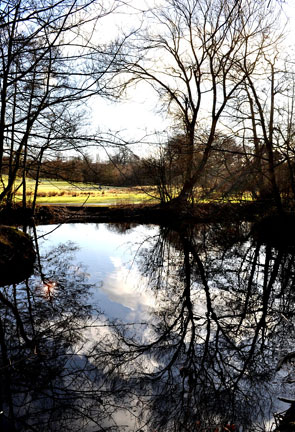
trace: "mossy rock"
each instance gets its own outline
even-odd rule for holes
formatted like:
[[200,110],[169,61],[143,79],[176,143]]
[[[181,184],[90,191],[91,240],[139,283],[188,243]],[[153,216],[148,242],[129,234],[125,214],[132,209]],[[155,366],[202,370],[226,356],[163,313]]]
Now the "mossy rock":
[[17,283],[28,277],[32,272],[35,259],[35,252],[30,237],[19,230],[8,226],[0,225],[0,286],[1,286],[13,283]]

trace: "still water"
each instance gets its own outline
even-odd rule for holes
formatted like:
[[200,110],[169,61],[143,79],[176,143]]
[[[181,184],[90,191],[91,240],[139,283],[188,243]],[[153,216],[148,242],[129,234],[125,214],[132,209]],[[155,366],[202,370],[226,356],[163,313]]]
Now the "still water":
[[244,223],[184,226],[176,230],[158,226],[119,224],[68,224],[36,227],[35,238],[38,255],[34,274],[21,284],[1,287],[0,358],[0,419],[1,431],[140,431],[144,432],[192,431],[214,432],[225,431],[286,431],[291,402],[295,398],[294,341],[295,249],[267,245],[251,235],[251,225]]
[[128,229],[124,232],[124,225],[120,226],[101,224],[66,224],[60,227],[50,225],[39,227],[38,232],[39,236],[49,233],[39,244],[42,251],[51,249],[60,244],[65,244],[70,241],[75,248],[75,253],[71,263],[83,267],[87,273],[87,281],[94,285],[92,291],[92,306],[94,302],[104,313],[107,317],[113,319],[117,318],[127,322],[140,319],[141,314],[148,306],[153,304],[154,297],[148,286],[146,279],[141,273],[136,264],[136,255],[144,247],[148,247],[150,237],[158,234],[158,228],[150,226],[138,226],[133,229]]

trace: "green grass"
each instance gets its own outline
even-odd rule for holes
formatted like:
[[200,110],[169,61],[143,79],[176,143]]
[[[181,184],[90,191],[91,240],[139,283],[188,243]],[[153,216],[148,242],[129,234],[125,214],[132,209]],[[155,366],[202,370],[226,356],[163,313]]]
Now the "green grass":
[[[153,202],[157,202],[156,195],[156,187],[123,187],[99,186],[95,184],[77,183],[71,183],[59,180],[41,179],[38,190],[37,204],[46,204],[99,205],[110,205],[129,204]],[[246,193],[238,195],[227,196],[223,198],[218,194],[215,195],[210,193],[211,197],[201,197],[205,192],[201,190],[196,192],[196,202],[201,203],[230,203],[237,203],[243,201],[252,201],[252,197],[250,193]],[[33,179],[27,179],[27,202],[29,205],[33,198],[35,183]],[[22,187],[16,192],[15,201],[18,202],[22,200]],[[21,182],[19,178],[16,183],[16,187]],[[4,181],[8,180],[4,175]],[[175,192],[177,196],[177,190]]]
[[[153,196],[153,190],[149,187],[121,187],[99,186],[94,184],[76,183],[69,183],[65,181],[45,179],[41,179],[38,189],[37,204],[67,204],[80,205],[84,203],[86,204],[99,205],[110,205],[142,203],[144,202],[151,201],[150,192]],[[28,179],[27,182],[27,200],[28,204],[32,202],[35,184],[34,180]],[[22,186],[15,194],[16,203],[22,199]],[[21,180],[17,180],[16,188],[20,181]]]

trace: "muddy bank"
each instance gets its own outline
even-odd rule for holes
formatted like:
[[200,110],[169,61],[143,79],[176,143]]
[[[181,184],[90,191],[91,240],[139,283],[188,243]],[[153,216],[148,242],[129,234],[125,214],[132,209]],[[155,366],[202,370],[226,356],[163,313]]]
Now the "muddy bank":
[[0,210],[0,223],[12,225],[30,225],[34,222],[37,224],[47,224],[79,222],[131,222],[143,223],[164,224],[194,223],[203,222],[220,222],[230,220],[255,220],[265,213],[266,209],[265,204],[255,203],[229,203],[215,204],[210,203],[196,205],[192,208],[174,208],[157,205],[135,205],[98,207],[88,206],[80,207],[74,206],[46,205],[38,206],[35,215],[32,214],[31,209],[24,210],[20,207]]

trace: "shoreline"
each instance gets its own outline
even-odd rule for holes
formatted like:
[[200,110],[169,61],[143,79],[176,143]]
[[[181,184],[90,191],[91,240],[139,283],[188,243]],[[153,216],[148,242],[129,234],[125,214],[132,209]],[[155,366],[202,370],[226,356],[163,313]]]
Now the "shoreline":
[[95,223],[114,222],[125,222],[146,223],[172,225],[183,223],[204,223],[228,221],[235,220],[256,221],[267,215],[275,213],[275,209],[266,203],[248,202],[242,203],[208,203],[197,204],[193,207],[171,207],[167,205],[155,205],[138,204],[99,206],[94,206],[60,205],[58,204],[38,205],[34,216],[30,208],[24,209],[19,206],[8,209],[4,208],[0,209],[0,224],[13,225],[22,225],[66,223],[84,223],[91,222]]

